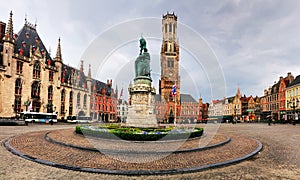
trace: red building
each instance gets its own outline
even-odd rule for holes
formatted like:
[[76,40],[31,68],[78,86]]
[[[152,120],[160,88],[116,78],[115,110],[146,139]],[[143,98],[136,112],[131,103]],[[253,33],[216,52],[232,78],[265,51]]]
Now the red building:
[[116,113],[117,107],[117,92],[114,92],[114,90],[112,87],[112,80],[106,82],[108,83],[104,83],[100,81],[96,80],[92,80],[92,84],[91,103],[91,115],[93,119],[102,120],[100,121],[107,122],[115,122],[117,119]]

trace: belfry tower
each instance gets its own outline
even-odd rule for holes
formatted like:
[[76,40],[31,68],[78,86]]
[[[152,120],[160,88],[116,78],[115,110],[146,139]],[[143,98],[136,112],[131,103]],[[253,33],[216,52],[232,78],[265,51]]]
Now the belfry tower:
[[[161,100],[165,102],[166,104],[165,119],[169,119],[169,121],[174,120],[175,114],[180,115],[180,86],[179,63],[179,46],[177,38],[177,16],[173,13],[166,12],[168,14],[163,15],[162,24],[162,34],[163,36],[161,50],[161,57],[160,59],[161,63],[160,68],[161,66],[161,77],[159,81],[159,93],[161,96]],[[172,86],[176,84],[176,94],[174,97],[172,94]],[[176,111],[175,108],[175,103],[176,105]]]

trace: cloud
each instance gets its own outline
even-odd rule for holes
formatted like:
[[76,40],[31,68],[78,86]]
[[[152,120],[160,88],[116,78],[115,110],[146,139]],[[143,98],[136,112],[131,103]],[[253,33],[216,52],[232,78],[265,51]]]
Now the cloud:
[[[87,70],[89,58],[99,62],[101,57],[96,54],[85,56],[85,51],[101,33],[115,25],[135,18],[152,17],[159,18],[168,11],[174,11],[178,16],[178,21],[185,24],[201,35],[211,48],[219,60],[220,68],[209,67],[209,71],[224,71],[226,83],[226,95],[231,96],[235,94],[238,85],[248,95],[262,95],[264,90],[281,76],[285,76],[287,72],[292,72],[295,77],[299,72],[300,32],[299,18],[300,12],[299,1],[283,1],[279,0],[253,1],[225,0],[200,1],[196,0],[178,1],[140,1],[136,0],[130,1],[99,1],[93,0],[88,2],[82,1],[60,1],[56,0],[42,3],[36,0],[29,0],[19,1],[13,0],[1,2],[0,11],[0,21],[8,22],[9,10],[13,10],[14,30],[16,34],[24,24],[25,12],[29,21],[33,23],[37,17],[37,30],[46,47],[51,47],[53,57],[56,53],[57,39],[61,36],[62,50],[64,63],[79,67],[79,59],[86,59],[85,68]],[[182,84],[187,91],[193,86],[188,83],[190,77],[195,79],[197,92],[192,92],[196,99],[200,93],[202,97],[210,102],[211,94],[210,86],[217,86],[217,83],[211,83],[205,69],[194,68],[193,56],[181,52],[180,61],[187,74],[182,69]],[[134,45],[124,49],[117,47],[110,48],[120,48],[111,56],[113,66],[121,70],[130,69],[131,63],[123,64],[119,63],[128,60],[133,61],[137,54],[138,48]],[[114,38],[109,38],[100,46],[96,46],[94,51],[102,51],[101,47],[107,47],[114,46]],[[159,61],[160,42],[156,43],[150,42],[155,44],[152,49],[153,59]],[[123,34],[116,34],[112,36],[117,40],[121,40],[126,33],[134,37],[139,36],[141,32],[134,34],[130,34],[135,31],[124,31]],[[104,81],[113,75],[108,69],[102,71],[99,78]],[[184,44],[180,40],[185,38],[179,25],[179,42],[183,50]],[[162,24],[158,23],[155,27],[144,26],[145,29],[154,28],[160,33]],[[92,66],[93,73],[98,71],[97,66]],[[160,64],[154,64],[156,70]],[[191,38],[190,43],[196,43]]]

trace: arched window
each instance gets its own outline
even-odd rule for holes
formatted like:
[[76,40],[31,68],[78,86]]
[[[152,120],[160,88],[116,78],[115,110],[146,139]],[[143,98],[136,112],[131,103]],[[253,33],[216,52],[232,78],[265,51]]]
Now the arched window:
[[49,86],[48,89],[48,101],[51,100],[53,100],[53,86]]
[[172,32],[172,23],[170,23],[169,26],[169,32]]
[[70,98],[69,101],[69,115],[72,115],[73,109],[73,93],[71,90],[69,97]]
[[21,95],[22,93],[22,81],[19,77],[17,80],[16,78],[15,85],[15,94],[17,95]]
[[87,99],[87,95],[85,93],[84,98],[84,100],[83,105],[85,109],[86,107]]
[[175,22],[173,25],[173,32],[175,35],[175,30],[176,30],[175,26]]
[[35,81],[32,85],[31,96],[33,98],[39,98],[40,96],[40,86],[39,82]]
[[61,113],[60,111],[61,114],[65,114],[65,89],[63,89],[61,93]]
[[39,80],[41,71],[39,62],[36,61],[34,64],[33,71],[33,78],[36,79],[38,78]]
[[48,98],[47,109],[47,113],[52,113],[53,111],[53,86],[49,86],[48,89]]
[[70,93],[69,98],[70,96],[69,103],[72,104],[73,102],[73,92],[71,90]]
[[22,81],[19,77],[17,80],[16,78],[15,85],[15,95],[14,108],[14,112],[21,112],[21,99],[22,95],[21,97],[22,91]]
[[80,93],[78,93],[77,96],[77,107],[80,107]]
[[165,24],[165,33],[167,33],[167,26],[169,25]]

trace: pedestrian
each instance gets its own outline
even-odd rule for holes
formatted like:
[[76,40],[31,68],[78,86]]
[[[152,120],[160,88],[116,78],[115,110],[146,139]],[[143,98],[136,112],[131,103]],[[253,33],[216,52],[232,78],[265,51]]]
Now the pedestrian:
[[268,125],[271,126],[271,122],[272,118],[270,116],[268,119]]
[[293,125],[297,125],[296,124],[298,120],[298,113],[297,115],[296,113],[295,118],[293,121]]

